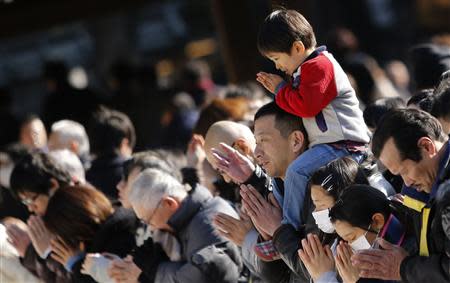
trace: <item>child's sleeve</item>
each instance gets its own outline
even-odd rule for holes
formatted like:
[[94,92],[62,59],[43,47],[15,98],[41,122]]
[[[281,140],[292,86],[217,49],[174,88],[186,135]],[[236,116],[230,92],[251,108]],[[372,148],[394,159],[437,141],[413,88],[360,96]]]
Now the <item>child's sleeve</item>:
[[303,118],[314,117],[332,101],[336,97],[338,93],[335,80],[333,64],[324,56],[320,56],[315,59],[305,62],[301,68],[300,83],[298,88],[293,88],[291,84],[287,84],[280,88],[277,93],[275,99],[276,102],[279,107],[288,112]]

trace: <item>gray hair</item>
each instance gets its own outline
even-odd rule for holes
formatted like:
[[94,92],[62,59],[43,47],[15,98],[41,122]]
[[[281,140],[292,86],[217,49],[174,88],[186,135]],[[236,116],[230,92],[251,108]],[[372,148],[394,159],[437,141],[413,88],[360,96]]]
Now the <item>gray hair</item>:
[[51,133],[57,133],[59,138],[60,142],[66,146],[73,140],[79,143],[79,156],[85,156],[89,155],[90,149],[89,140],[84,126],[77,122],[70,120],[60,120],[51,125]]
[[71,178],[75,179],[81,183],[86,183],[85,177],[85,173],[84,168],[79,158],[76,154],[71,151],[67,149],[62,149],[60,150],[53,150],[48,153],[53,160],[63,169],[70,174]]
[[153,168],[149,168],[141,172],[132,184],[129,194],[129,201],[133,207],[137,206],[144,207],[148,209],[154,209],[163,197],[168,196],[176,198],[180,200],[184,199],[187,195],[187,187],[167,173]]

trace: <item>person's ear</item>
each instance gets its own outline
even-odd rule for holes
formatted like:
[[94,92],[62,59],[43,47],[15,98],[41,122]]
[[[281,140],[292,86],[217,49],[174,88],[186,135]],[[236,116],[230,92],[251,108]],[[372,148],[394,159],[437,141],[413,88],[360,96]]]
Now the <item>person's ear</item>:
[[69,142],[69,147],[70,151],[74,152],[77,156],[79,153],[79,143],[77,141],[73,140]]
[[305,143],[305,138],[302,132],[297,130],[297,131],[292,132],[289,137],[290,146],[292,151],[295,153],[302,153],[300,152],[304,149]]
[[297,40],[297,41],[294,42],[291,49],[291,55],[296,54],[304,55],[305,49],[306,49],[303,43],[303,42]]
[[250,147],[246,141],[242,138],[238,138],[234,143],[234,148],[240,152],[242,154],[246,156],[248,156],[252,155],[252,151]]
[[428,137],[422,137],[418,140],[417,145],[420,150],[421,150],[422,154],[422,156],[425,154],[431,157],[437,154],[437,149],[435,145],[432,140]]
[[384,214],[379,213],[375,213],[372,217],[371,229],[377,231],[381,231],[385,223],[385,219],[383,215]]
[[130,143],[128,138],[123,138],[120,144],[120,154],[124,155],[125,156],[131,156],[132,152],[132,150],[130,146]]
[[179,202],[175,198],[170,196],[166,196],[165,198],[164,196],[161,202],[161,205],[165,208],[166,208],[172,211],[176,211],[179,207],[180,206]]
[[54,178],[50,178],[50,182],[49,195],[53,195],[56,190],[59,189],[60,186],[58,181]]

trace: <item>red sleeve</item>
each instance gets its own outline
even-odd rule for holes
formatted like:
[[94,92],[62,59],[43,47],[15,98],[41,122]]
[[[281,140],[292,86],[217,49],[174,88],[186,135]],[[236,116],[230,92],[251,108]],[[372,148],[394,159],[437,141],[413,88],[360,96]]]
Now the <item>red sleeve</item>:
[[303,118],[314,117],[334,99],[337,95],[337,89],[335,81],[333,65],[331,61],[324,55],[319,55],[319,56],[304,63],[301,67],[300,84],[297,89],[292,88],[292,84],[288,84],[280,89],[276,95],[275,100],[278,106],[288,112]]

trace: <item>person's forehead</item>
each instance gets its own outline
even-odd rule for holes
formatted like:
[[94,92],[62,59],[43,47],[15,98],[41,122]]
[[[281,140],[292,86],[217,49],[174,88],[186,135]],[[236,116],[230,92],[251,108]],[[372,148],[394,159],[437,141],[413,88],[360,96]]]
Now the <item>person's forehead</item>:
[[326,191],[320,186],[318,185],[311,185],[311,196],[316,198],[318,197],[322,197],[327,195]]
[[275,115],[266,115],[255,120],[254,131],[255,136],[259,135],[268,134],[273,134],[275,129]]
[[287,56],[289,54],[287,54],[283,52],[267,52],[265,53],[266,57],[270,58],[279,57]]
[[21,191],[23,192],[19,192],[18,195],[19,197],[24,198],[33,197],[39,195],[39,194],[34,192],[28,191]]
[[384,145],[380,154],[380,160],[384,165],[388,167],[391,166],[398,166],[401,164],[402,160],[400,156],[400,153],[393,139],[394,138],[389,138]]
[[337,230],[339,230],[342,234],[344,237],[347,233],[351,234],[350,233],[354,232],[355,228],[352,226],[346,221],[336,220],[336,221],[334,224]]

